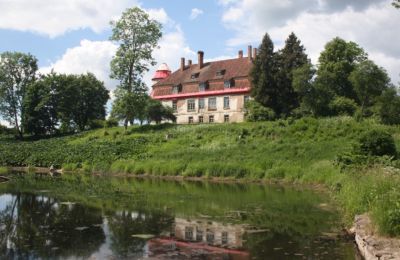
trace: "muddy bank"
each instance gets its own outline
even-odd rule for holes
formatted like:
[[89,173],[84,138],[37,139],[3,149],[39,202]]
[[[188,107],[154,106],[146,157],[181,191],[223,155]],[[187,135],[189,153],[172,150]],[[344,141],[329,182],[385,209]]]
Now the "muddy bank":
[[367,260],[389,260],[400,259],[400,239],[384,237],[378,235],[375,231],[372,224],[371,220],[367,214],[355,216],[355,221],[354,226],[351,231],[355,234],[355,241],[360,252],[363,257]]

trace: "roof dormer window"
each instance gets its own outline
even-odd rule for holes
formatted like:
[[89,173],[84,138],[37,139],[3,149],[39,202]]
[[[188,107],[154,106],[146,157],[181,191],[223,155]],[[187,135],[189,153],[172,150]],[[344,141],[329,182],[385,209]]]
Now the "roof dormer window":
[[217,77],[225,75],[226,70],[224,69],[222,70],[218,70],[216,73],[216,75]]
[[194,73],[191,75],[191,79],[197,79],[198,78],[200,73]]
[[208,83],[207,82],[203,82],[199,84],[199,91],[202,92],[206,91],[208,87]]
[[224,88],[232,88],[234,86],[234,82],[231,78],[231,80],[225,80],[224,83]]
[[172,91],[173,94],[177,94],[182,91],[182,85],[180,84],[178,85],[173,86]]

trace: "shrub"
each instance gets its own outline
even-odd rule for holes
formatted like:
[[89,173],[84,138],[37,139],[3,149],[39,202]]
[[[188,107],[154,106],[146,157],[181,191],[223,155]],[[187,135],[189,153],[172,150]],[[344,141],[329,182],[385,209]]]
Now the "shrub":
[[394,139],[390,134],[384,131],[380,130],[370,130],[362,135],[359,139],[359,142],[355,149],[359,154],[373,156],[381,156],[386,155],[396,157],[397,153],[395,144]]
[[265,107],[259,103],[255,101],[248,101],[245,106],[246,108],[245,116],[247,121],[251,122],[262,121],[267,121],[276,119],[276,115],[274,111],[270,108]]
[[356,110],[357,109],[357,105],[354,100],[344,97],[336,97],[330,104],[330,108],[332,112],[336,115],[348,115],[352,116]]
[[105,121],[105,127],[109,128],[113,127],[117,127],[119,124],[118,120],[114,118],[109,118],[109,119]]
[[89,123],[89,129],[96,129],[103,128],[105,125],[105,121],[103,120],[91,120]]

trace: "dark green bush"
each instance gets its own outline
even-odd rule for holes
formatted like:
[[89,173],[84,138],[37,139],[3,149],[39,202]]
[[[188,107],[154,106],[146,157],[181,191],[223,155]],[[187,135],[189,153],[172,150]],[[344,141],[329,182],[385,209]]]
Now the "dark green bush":
[[105,127],[109,128],[113,127],[117,127],[119,124],[118,120],[113,118],[109,118],[109,119],[105,121]]
[[276,119],[276,115],[274,111],[270,108],[265,107],[257,102],[255,101],[248,101],[245,106],[246,108],[245,116],[247,121],[251,122],[262,121],[267,121],[274,120]]
[[379,130],[370,130],[362,135],[359,139],[359,143],[355,148],[355,152],[358,152],[359,154],[371,156],[381,156],[386,155],[395,157],[397,156],[397,152],[394,139],[390,134],[385,131]]
[[336,115],[348,115],[352,116],[356,110],[357,109],[357,105],[354,100],[344,97],[336,97],[330,104],[330,108],[332,112]]

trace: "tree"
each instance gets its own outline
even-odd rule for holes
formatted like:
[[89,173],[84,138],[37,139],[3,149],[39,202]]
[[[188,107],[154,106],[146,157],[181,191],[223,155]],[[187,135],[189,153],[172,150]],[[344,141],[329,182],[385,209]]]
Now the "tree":
[[157,100],[149,99],[146,110],[147,118],[149,123],[154,122],[157,124],[161,123],[161,121],[166,120],[175,122],[176,118],[173,113],[173,112],[172,108],[163,106],[161,102]]
[[58,76],[53,73],[42,77],[28,87],[25,95],[23,104],[24,108],[24,114],[22,120],[23,125],[26,132],[38,136],[38,135],[53,134],[57,131],[58,119],[58,102],[55,94],[59,86]]
[[393,0],[392,5],[396,8],[400,8],[400,0]]
[[37,60],[33,55],[16,52],[5,52],[0,55],[0,113],[10,124],[14,126],[20,138],[23,138],[23,128],[20,123],[23,112],[23,101],[26,91],[28,85],[35,81],[35,76],[38,68],[37,64]]
[[148,14],[139,8],[135,8],[127,9],[119,20],[111,22],[112,28],[112,35],[110,39],[120,44],[115,56],[111,62],[111,73],[110,77],[119,81],[120,83],[118,87],[120,90],[115,104],[117,107],[114,111],[119,117],[123,116],[124,124],[126,128],[129,121],[132,124],[135,117],[139,114],[137,111],[142,109],[142,103],[137,101],[147,92],[147,88],[143,82],[143,74],[148,70],[148,65],[156,65],[152,56],[153,49],[157,47],[158,41],[162,36],[161,29],[161,24],[154,20],[150,19]]
[[147,93],[131,93],[124,89],[119,88],[114,92],[115,98],[111,112],[111,116],[116,119],[124,121],[124,126],[126,130],[129,122],[132,124],[135,118],[142,117],[137,115],[146,107],[147,97],[146,99]]
[[281,110],[276,97],[280,94],[276,84],[276,77],[275,77],[277,68],[276,63],[276,55],[274,52],[274,47],[273,43],[268,34],[265,34],[262,42],[259,48],[259,53],[254,61],[254,65],[250,73],[251,80],[252,84],[252,91],[251,93],[255,100],[264,106],[273,109],[275,113],[280,114]]
[[318,84],[323,84],[328,89],[332,90],[335,95],[342,96],[352,99],[357,100],[357,96],[349,79],[350,75],[358,64],[366,60],[367,56],[363,49],[353,42],[347,42],[337,37],[326,44],[325,49],[321,54],[319,58],[319,63],[316,80]]
[[361,106],[361,115],[363,115],[365,108],[371,106],[382,93],[386,89],[387,89],[390,82],[389,77],[386,72],[383,68],[379,67],[373,62],[368,60],[359,63],[349,77]]
[[277,57],[278,72],[277,79],[277,87],[279,90],[279,95],[275,98],[277,98],[279,104],[279,108],[280,112],[284,115],[288,115],[293,109],[299,106],[299,100],[297,95],[293,88],[293,72],[297,69],[311,63],[308,57],[305,53],[305,49],[304,47],[294,33],[291,33],[287,39],[284,48],[278,52]]
[[396,125],[400,124],[400,95],[399,97],[396,90],[397,89],[393,86],[383,91],[383,92],[378,101],[378,113],[382,123],[390,125]]
[[245,106],[246,108],[245,116],[247,121],[252,122],[263,121],[267,121],[274,120],[276,117],[275,113],[272,109],[265,107],[257,102],[253,100],[249,100],[251,101],[246,102]]
[[60,83],[58,84],[59,88],[56,93],[58,102],[58,112],[63,128],[68,130],[76,129],[83,131],[88,127],[91,120],[104,120],[106,112],[105,106],[109,98],[109,92],[105,87],[103,82],[99,81],[93,74],[89,73],[88,74],[78,75],[60,75],[59,77]]

